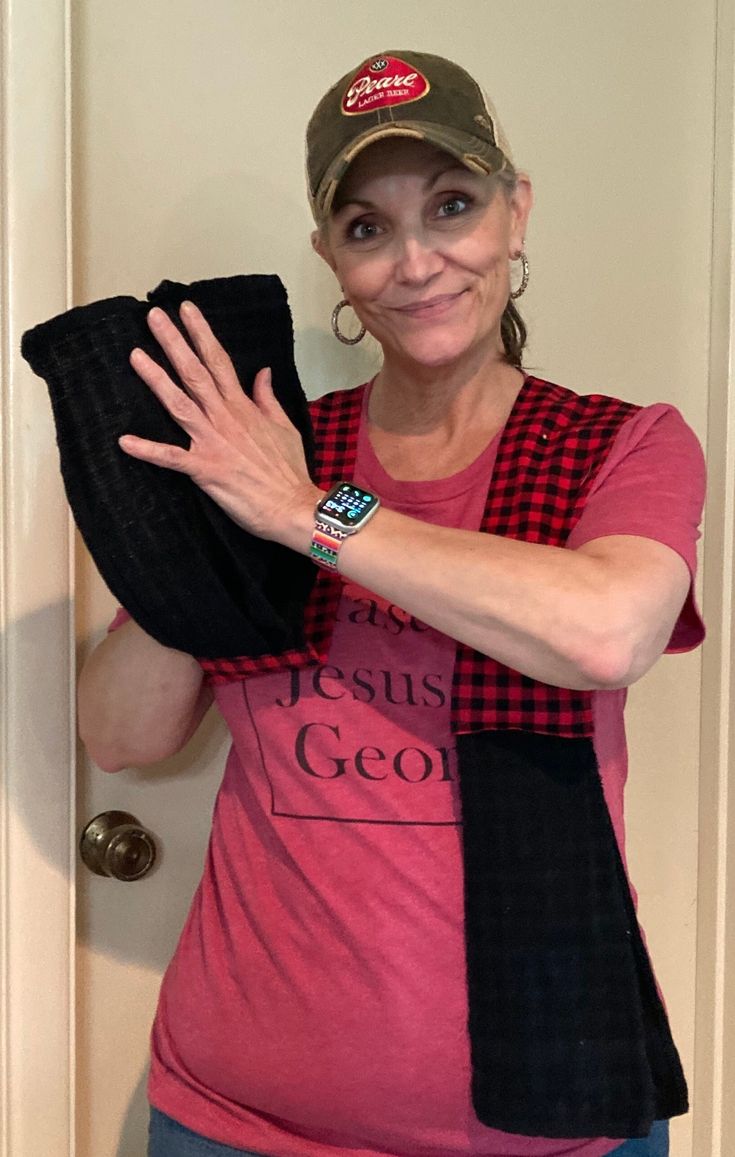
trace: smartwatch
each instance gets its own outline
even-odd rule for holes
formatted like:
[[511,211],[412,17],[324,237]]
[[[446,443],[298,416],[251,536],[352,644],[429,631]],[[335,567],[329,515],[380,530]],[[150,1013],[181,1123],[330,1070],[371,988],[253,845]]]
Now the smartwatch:
[[339,551],[345,539],[360,530],[368,522],[380,505],[380,500],[375,494],[350,482],[340,482],[334,486],[317,505],[315,513],[315,525],[310,548],[310,556],[317,564],[326,569],[336,571]]

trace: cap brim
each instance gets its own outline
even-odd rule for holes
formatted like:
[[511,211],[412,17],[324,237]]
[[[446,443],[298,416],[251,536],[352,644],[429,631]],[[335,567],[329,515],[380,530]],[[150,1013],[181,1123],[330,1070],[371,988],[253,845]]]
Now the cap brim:
[[509,161],[500,148],[485,139],[464,132],[428,122],[406,120],[373,126],[356,138],[334,158],[321,180],[312,200],[312,207],[316,221],[322,221],[329,215],[337,188],[355,158],[368,147],[382,139],[397,137],[411,138],[427,142],[454,157],[463,165],[472,171],[487,174],[500,171],[508,167]]

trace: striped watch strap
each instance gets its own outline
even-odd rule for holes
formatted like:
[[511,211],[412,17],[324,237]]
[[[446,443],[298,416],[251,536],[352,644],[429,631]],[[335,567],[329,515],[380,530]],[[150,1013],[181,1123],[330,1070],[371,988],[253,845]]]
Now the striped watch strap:
[[333,571],[337,571],[337,561],[339,550],[344,540],[349,537],[348,532],[334,527],[323,521],[317,519],[310,547],[310,557],[319,565],[325,569]]

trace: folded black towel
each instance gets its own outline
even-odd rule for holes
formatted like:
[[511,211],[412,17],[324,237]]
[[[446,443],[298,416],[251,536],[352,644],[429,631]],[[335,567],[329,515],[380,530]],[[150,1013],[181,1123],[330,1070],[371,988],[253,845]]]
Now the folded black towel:
[[687,1087],[641,934],[603,792],[592,741],[514,731],[487,731],[457,735],[459,781],[462,804],[468,987],[473,1100],[478,1119],[496,1128],[529,1136],[634,1138],[647,1136],[655,1119],[669,1118],[687,1111]]
[[148,303],[124,295],[75,308],[34,328],[23,335],[21,352],[35,372],[46,381],[50,394],[67,497],[82,536],[110,590],[136,621],[159,642],[203,658],[269,654],[303,646],[303,608],[317,571],[311,562],[277,544],[260,540],[239,527],[185,475],[137,460],[122,452],[116,440],[125,432],[153,440],[188,446],[188,438],[129,365],[129,353],[138,345],[179,380],[145,322],[151,306],[163,308],[185,336],[177,308],[185,298],[196,302],[233,362],[241,384],[248,393],[258,369],[272,367],[274,393],[303,436],[309,466],[314,453],[307,403],[294,364],[292,323],[285,290],[277,276],[243,275],[183,284],[165,280],[148,295]]

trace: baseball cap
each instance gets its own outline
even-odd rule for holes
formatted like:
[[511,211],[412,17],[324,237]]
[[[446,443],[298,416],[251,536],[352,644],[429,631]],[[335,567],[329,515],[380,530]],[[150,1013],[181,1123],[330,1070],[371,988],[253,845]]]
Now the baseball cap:
[[368,57],[356,68],[347,73],[322,98],[308,123],[306,139],[307,175],[312,212],[318,223],[328,217],[337,186],[352,161],[366,146],[386,137],[400,136],[424,140],[455,157],[470,170],[487,174],[512,167],[512,155],[494,108],[476,81],[459,65],[441,56],[411,51],[392,50]]

